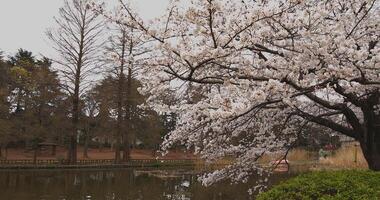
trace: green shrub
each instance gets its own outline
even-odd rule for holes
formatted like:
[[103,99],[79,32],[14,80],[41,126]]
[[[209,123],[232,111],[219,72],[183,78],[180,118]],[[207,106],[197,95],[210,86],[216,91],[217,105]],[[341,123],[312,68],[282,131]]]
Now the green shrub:
[[326,200],[373,200],[380,199],[380,173],[367,171],[331,171],[327,172],[316,172],[300,175],[276,186],[270,190],[258,196],[257,200],[319,200],[317,199]]

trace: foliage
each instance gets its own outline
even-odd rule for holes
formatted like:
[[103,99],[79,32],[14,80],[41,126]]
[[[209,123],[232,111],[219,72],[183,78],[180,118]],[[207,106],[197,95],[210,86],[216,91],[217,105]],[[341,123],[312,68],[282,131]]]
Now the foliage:
[[260,200],[310,200],[315,199],[334,200],[365,199],[380,199],[380,173],[365,171],[332,171],[330,172],[315,172],[298,176],[276,186],[270,190],[259,195],[257,199]]
[[6,79],[1,79],[0,90],[1,103],[0,105],[1,113],[0,122],[2,126],[1,135],[1,142],[5,144],[12,142],[24,141],[26,143],[32,143],[32,145],[40,141],[48,139],[53,139],[57,136],[59,131],[66,126],[62,125],[67,121],[59,114],[63,106],[62,102],[65,98],[60,89],[58,75],[51,68],[51,63],[48,58],[36,59],[31,52],[21,49],[14,56],[10,57],[7,63],[4,62],[0,63],[2,71],[7,74]]
[[1,51],[0,54],[0,128],[0,144],[6,143],[9,139],[9,133],[11,128],[11,124],[9,120],[9,102],[7,101],[9,85],[9,65],[5,62],[3,61],[1,55]]
[[[160,135],[163,129],[162,123],[158,114],[151,110],[138,106],[145,103],[145,97],[138,93],[137,88],[141,85],[135,78],[132,81],[131,91],[124,90],[125,100],[122,105],[122,109],[124,112],[122,116],[127,118],[127,109],[129,120],[124,120],[123,127],[123,131],[128,131],[130,139],[134,142],[137,138],[143,142],[145,147],[154,147],[161,142],[161,137]],[[118,82],[116,78],[108,76],[99,83],[91,92],[95,101],[98,102],[98,114],[96,118],[99,122],[96,130],[99,134],[97,135],[101,137],[103,132],[108,134],[102,136],[112,137],[115,133],[116,115],[115,111],[117,108],[117,86]],[[131,127],[127,130],[127,123],[131,123]],[[123,87],[127,88],[127,82],[125,82]]]

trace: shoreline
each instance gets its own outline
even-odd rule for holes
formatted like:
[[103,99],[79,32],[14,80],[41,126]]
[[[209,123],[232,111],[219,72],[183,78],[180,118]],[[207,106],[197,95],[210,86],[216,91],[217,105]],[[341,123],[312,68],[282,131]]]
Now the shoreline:
[[57,161],[53,160],[39,160],[35,163],[31,160],[9,160],[5,161],[0,159],[0,170],[27,170],[29,169],[34,170],[59,169],[117,169],[140,168],[153,167],[157,168],[162,167],[187,167],[196,165],[196,159],[178,160],[149,160],[145,159],[143,160],[132,160],[126,163],[122,163],[118,164],[114,163],[114,160],[78,160],[77,164],[62,164]]

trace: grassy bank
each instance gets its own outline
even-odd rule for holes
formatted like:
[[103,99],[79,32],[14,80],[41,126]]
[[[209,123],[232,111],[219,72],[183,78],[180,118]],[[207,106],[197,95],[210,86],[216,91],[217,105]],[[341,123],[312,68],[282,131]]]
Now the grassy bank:
[[373,199],[380,199],[380,173],[372,172],[363,170],[359,171],[327,171],[315,172],[304,174],[288,180],[274,187],[270,190],[258,196],[257,200],[311,200],[315,199],[336,200]]

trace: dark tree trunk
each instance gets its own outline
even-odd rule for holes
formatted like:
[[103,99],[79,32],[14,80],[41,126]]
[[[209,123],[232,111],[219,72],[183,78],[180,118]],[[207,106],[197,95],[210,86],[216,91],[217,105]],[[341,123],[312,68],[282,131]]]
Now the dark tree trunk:
[[360,143],[364,156],[367,161],[369,168],[370,169],[376,171],[380,171],[380,132],[378,129],[377,134],[374,134],[372,133],[368,135],[368,140],[366,141],[361,141]]
[[121,54],[120,58],[121,62],[119,68],[119,78],[118,82],[117,105],[117,113],[118,111],[117,120],[116,143],[115,154],[115,162],[120,162],[121,158],[121,146],[122,138],[121,140],[123,129],[123,113],[124,93],[124,88],[125,76],[124,71],[125,63],[126,43],[126,38],[125,31],[122,32],[121,47]]
[[127,137],[128,136],[124,136],[123,141],[124,145],[123,154],[123,160],[124,162],[128,162],[130,159],[130,148],[129,141]]
[[123,161],[126,162],[130,160],[130,144],[128,136],[130,135],[127,133],[131,131],[131,121],[132,123],[131,116],[131,101],[130,101],[132,93],[131,91],[132,89],[132,67],[131,65],[128,69],[127,84],[127,90],[126,109],[126,117],[125,115],[126,121],[126,126],[127,126],[126,130],[124,134],[123,140],[124,148],[123,157]]
[[37,164],[37,157],[38,151],[38,147],[36,147],[34,148],[33,159],[33,163],[36,164]]
[[88,154],[88,150],[89,142],[90,134],[88,129],[86,132],[84,145],[84,149],[83,156],[84,158],[88,158],[89,157]]
[[[80,83],[81,72],[80,71],[80,65],[78,64],[76,75],[74,92],[73,96],[73,100],[72,121],[72,125],[73,129],[71,134],[70,137],[69,147],[68,156],[68,160],[70,164],[76,164],[77,158],[77,136],[79,119],[79,115],[80,111],[79,104]],[[82,63],[80,59],[78,63]],[[81,55],[80,58],[81,60]]]
[[6,143],[5,148],[5,155],[4,157],[7,161],[8,153],[8,145]]
[[364,156],[368,163],[369,168],[372,170],[376,171],[380,171],[380,116],[375,114],[372,110],[363,110],[364,112],[364,119],[365,119],[364,123],[365,127],[361,138],[360,139],[360,143]]
[[68,154],[68,160],[69,164],[75,164],[77,159],[77,148],[76,135],[71,135],[69,141],[70,139],[69,143]]
[[117,118],[117,124],[115,138],[115,142],[114,146],[115,152],[115,163],[120,163],[121,159],[121,140],[122,126],[123,118],[122,113],[123,93],[123,82],[124,76],[123,71],[123,67],[121,67],[121,71],[120,76],[122,77],[119,77],[118,92],[117,97],[118,95],[117,106],[117,113],[118,111]]
[[117,136],[116,141],[114,145],[115,156],[114,160],[115,158],[115,163],[118,164],[119,164],[121,160],[120,147],[120,140]]

